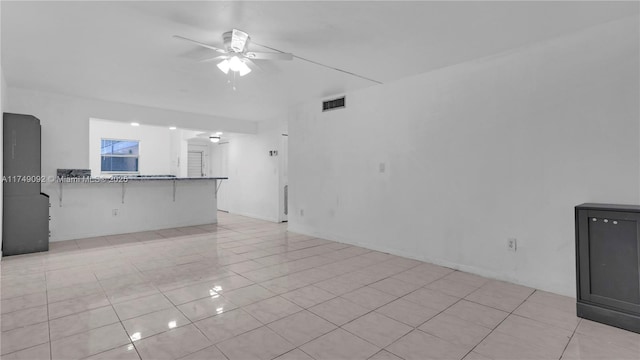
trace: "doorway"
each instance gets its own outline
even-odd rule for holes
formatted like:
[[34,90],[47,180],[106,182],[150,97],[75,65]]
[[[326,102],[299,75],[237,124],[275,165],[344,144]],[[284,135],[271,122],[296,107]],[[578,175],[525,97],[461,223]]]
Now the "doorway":
[[187,177],[204,177],[203,164],[203,151],[188,151],[188,160]]

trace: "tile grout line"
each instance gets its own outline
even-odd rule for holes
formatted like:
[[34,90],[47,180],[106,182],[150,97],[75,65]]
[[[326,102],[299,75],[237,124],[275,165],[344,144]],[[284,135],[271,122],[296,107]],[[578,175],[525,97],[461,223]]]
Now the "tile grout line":
[[[123,323],[122,319],[115,309],[114,305],[109,297],[106,292],[103,285],[94,273],[94,275],[108,302],[112,310],[115,314],[118,319],[120,325],[124,331],[128,338],[130,346],[133,346],[134,349],[139,358],[142,359],[137,348],[136,347]],[[114,347],[98,353],[89,355],[89,357],[115,349],[122,345],[119,345]],[[108,324],[107,326],[112,325]]]
[[[463,300],[474,303],[478,305],[485,306],[499,311],[506,312],[506,311],[482,304],[466,299],[466,296],[468,296],[472,293],[482,288],[488,281],[482,285],[478,287],[465,296],[460,298],[455,302],[445,308],[427,320],[421,323],[420,325],[413,327],[414,332],[416,330],[423,332],[427,334],[435,337],[450,344],[458,345],[451,342],[436,335],[431,334],[424,331],[418,328],[436,317]],[[515,308],[499,323],[482,339],[468,352],[462,357],[462,359],[467,356],[487,337],[505,320],[520,306],[535,293],[536,289],[530,294]],[[450,296],[455,296],[447,294],[435,289],[426,288],[426,286],[432,283],[442,279],[452,273],[459,271],[452,269],[453,271],[438,278],[424,285],[419,288],[397,298],[400,299],[423,288],[431,290]],[[386,350],[385,348],[395,343],[407,335],[404,335],[382,349]],[[413,326],[408,324],[404,323],[402,324]],[[393,354],[399,357],[401,357],[394,353]],[[420,306],[423,305],[413,303]],[[458,282],[453,280],[449,281]],[[457,283],[462,283],[461,281]],[[451,315],[457,317],[456,315]],[[460,319],[466,321],[468,320]],[[358,319],[354,319],[354,321]],[[356,336],[356,334],[352,334]]]
[[[390,278],[398,274],[409,270],[421,265],[421,263],[419,263],[407,268],[403,268],[403,270],[384,278],[373,282],[374,283],[380,281]],[[274,296],[259,300],[251,303],[241,307],[236,308],[241,309],[246,312],[243,308],[252,304],[273,298],[277,296],[281,296],[283,294],[277,294]],[[344,300],[353,303],[353,302],[339,295],[331,294],[336,296],[335,297],[314,305],[311,307],[316,306],[339,297]],[[339,259],[333,262],[336,262],[344,260],[366,254],[368,252],[350,257],[348,257],[343,259]],[[352,292],[365,287],[371,284],[373,283],[371,283],[369,284],[358,284],[363,286],[361,286],[349,292]],[[454,270],[432,281],[433,282],[438,280],[458,270]],[[328,279],[317,281],[316,283],[331,279],[344,275],[344,274],[340,275],[337,275]],[[320,316],[318,315],[309,310],[309,308],[302,308],[304,309],[299,311],[299,312],[305,310],[309,311],[315,315]],[[212,315],[212,316],[198,320],[199,321],[217,316],[219,315]],[[235,336],[239,336],[256,329],[252,329],[252,330],[247,331],[237,335]],[[363,316],[364,316],[376,310],[374,309],[362,315]],[[315,283],[311,283],[300,287],[300,288],[308,286],[315,284]],[[251,286],[251,285],[249,285],[235,289],[233,290],[238,290],[246,287]],[[336,328],[342,328],[340,325],[332,323],[334,325],[338,327]],[[237,275],[242,277],[246,279],[245,277],[240,274],[236,273]],[[399,297],[389,302],[390,303],[402,297]],[[258,283],[254,282],[253,286],[254,285],[257,285],[262,286]],[[416,291],[422,288],[422,287],[410,292],[411,293]],[[347,322],[349,323],[356,320],[357,318]],[[367,266],[361,268],[361,269],[367,267],[373,265],[369,265]],[[267,326],[269,324],[264,324],[261,326]],[[298,288],[290,291],[287,292],[289,292],[297,290]],[[321,316],[319,317],[322,318],[326,321],[328,321]],[[253,282],[253,281],[249,279],[246,280]],[[323,335],[317,336],[320,337],[326,334],[321,334]],[[359,339],[360,337],[354,334],[352,335],[357,336]],[[424,286],[428,285],[430,282],[424,285]],[[311,341],[316,339],[318,338],[313,338],[315,339],[309,340]],[[408,295],[410,293],[403,295],[404,296]],[[348,332],[348,330],[344,329],[343,330]],[[261,323],[260,321],[256,319],[257,321]],[[346,325],[348,323],[346,323],[342,325]],[[368,342],[367,340],[363,339],[363,340]],[[387,304],[381,306],[384,306],[389,303],[385,303]],[[359,306],[361,305],[357,304],[355,304]],[[388,260],[392,260],[394,259],[390,259]],[[250,316],[252,315],[248,313]],[[416,329],[418,328],[414,328],[414,330]],[[320,246],[322,245],[317,245]],[[291,260],[294,261],[296,260]],[[286,276],[288,275],[283,275]],[[433,290],[436,291],[438,290]],[[391,295],[394,296],[396,295]],[[193,300],[196,301],[198,300]]]
[[577,331],[578,326],[579,326],[582,321],[582,318],[580,318],[570,337],[569,340],[563,349],[563,350],[559,358],[559,359],[563,359],[562,358],[575,334]]
[[[158,288],[158,290],[168,302],[172,304],[173,307],[189,321],[189,324],[182,326],[176,328],[184,327],[189,325],[193,325],[193,326],[203,337],[211,342],[211,346],[215,345],[202,331],[195,323],[195,321],[193,321],[176,305],[169,299],[163,291]],[[199,351],[202,349],[198,349],[198,350],[188,353],[181,357],[182,358]],[[161,334],[168,332],[175,329],[171,329],[161,333],[150,336],[149,338]],[[206,346],[208,347],[202,348],[204,349],[210,347],[210,346]],[[223,356],[228,359],[224,353]],[[175,290],[172,289],[168,291]],[[220,350],[221,354],[223,352]],[[217,345],[216,348],[217,350]]]
[[[41,322],[34,323],[16,327],[12,329],[5,331],[11,331],[26,327],[45,323],[47,324],[49,341],[48,340],[50,354],[49,356],[51,359],[51,340],[49,320],[49,316],[48,301],[47,290],[46,271],[42,271],[45,278],[45,284],[44,282],[45,290],[45,305],[33,306],[16,310],[2,314],[1,315],[11,314],[12,313],[35,308],[45,306],[47,311],[46,320]],[[47,343],[41,343],[39,344],[32,345],[25,348],[16,350],[9,353],[1,354],[5,356],[37,347]],[[41,292],[34,293],[17,296],[11,298],[3,299],[2,300],[16,299],[22,297],[36,294]]]
[[[482,339],[470,350],[469,351],[463,358],[467,356],[472,352],[474,351],[476,347],[480,344],[496,330],[509,316],[513,315],[517,316],[517,314],[512,313],[516,310],[530,298],[537,290],[535,288],[534,291],[530,294],[517,306],[502,320]],[[503,311],[505,310],[500,310]]]
[[[374,346],[379,347],[378,345],[374,344],[367,340],[352,332],[342,327],[361,318],[362,317],[374,312],[378,309],[387,305],[421,289],[430,284],[443,278],[458,270],[454,270],[424,285],[419,288],[412,291],[395,299],[364,314],[353,319],[342,325],[331,323],[335,325],[339,327],[338,328],[343,330]],[[383,350],[387,351],[386,347],[390,346],[398,341],[408,334],[416,330],[422,331],[418,328],[437,316],[463,299],[464,298],[459,298],[457,301],[447,307],[425,321],[414,327],[413,325],[407,324],[401,321],[391,318],[384,314],[378,313],[379,314],[393,320],[413,328],[407,333],[403,335],[386,346],[381,348],[378,352]],[[410,302],[413,304],[429,309],[436,310],[431,308],[418,304],[408,300],[404,300]],[[356,304],[348,299],[342,297],[343,293],[342,295],[335,296],[345,300]],[[352,291],[351,292],[356,291],[365,287],[369,286],[370,284],[361,287]],[[445,295],[451,296],[452,295],[445,294],[437,290],[429,289]],[[379,281],[381,281],[392,277],[392,275]],[[401,358],[398,354],[392,353],[395,355]],[[440,339],[449,343],[449,341],[442,339]],[[319,315],[314,313],[316,315],[322,318],[323,317]],[[334,300],[331,299],[324,302]],[[324,320],[332,322],[326,319]],[[348,292],[344,294],[351,293]],[[388,294],[394,296],[396,295]],[[357,304],[355,305],[362,306]],[[420,264],[416,265],[419,266]]]
[[[425,321],[414,327],[411,325],[401,322],[406,325],[413,327],[413,330],[402,336],[380,350],[384,350],[402,359],[406,359],[399,355],[388,350],[386,348],[401,340],[405,336],[410,333],[414,331],[420,331],[424,333],[435,337],[450,344],[457,345],[450,342],[435,335],[429,334],[419,329],[423,325],[453,306],[463,300],[465,299],[460,297],[457,301],[447,307]],[[454,271],[444,275],[443,276],[428,283],[423,286],[400,297],[397,299],[400,299],[416,291],[421,289],[425,286],[437,281],[458,270],[454,270]],[[424,306],[412,302],[408,300],[405,300],[417,305],[424,307]],[[462,359],[468,355],[468,353],[462,357]]]
[[49,337],[49,360],[53,358],[52,344],[51,333],[51,323],[49,313],[49,308],[48,287],[47,274],[45,270],[44,274],[45,278],[45,296],[47,311],[47,322]]
[[[187,326],[192,324],[199,333],[205,338],[209,341],[211,342],[211,346],[213,346],[220,351],[220,353],[228,359],[228,358],[217,346],[212,340],[208,338],[196,324],[181,310],[168,298],[164,292],[154,285],[151,286],[153,286],[159,291],[168,302],[172,304],[172,306],[186,318],[189,322],[189,324],[183,326]],[[203,350],[201,349],[195,351],[184,355],[183,357],[185,357],[198,351]],[[138,353],[138,356],[142,359],[135,344],[134,343],[134,347]],[[169,289],[168,291],[177,290],[175,289]],[[160,335],[158,334],[154,334],[153,336]],[[167,332],[166,330],[165,332],[159,333],[161,334]],[[204,320],[205,319],[201,319],[197,321]],[[197,299],[193,301],[196,301],[200,299]],[[180,287],[179,289],[183,288],[184,287]],[[172,328],[168,331],[173,330]],[[191,285],[186,285],[189,286]],[[126,327],[125,330],[126,332]],[[210,346],[206,347],[207,348]]]
[[[254,304],[258,302],[266,300],[282,295],[283,294],[276,294],[275,296],[266,298],[261,300],[256,301],[241,307],[236,308],[239,309],[243,311],[260,323],[263,324],[259,327],[266,327],[272,331],[271,328],[268,327],[268,324],[264,324],[260,321],[254,317],[249,313],[245,310],[243,308],[250,305]],[[255,282],[252,280],[245,277],[241,274],[233,271],[234,270],[228,270],[239,276],[253,283],[253,284],[242,287],[235,289],[231,290],[231,291],[240,289],[253,285],[257,285],[263,287],[261,288],[265,288],[259,283]],[[256,329],[252,329],[234,336],[235,337],[240,336]],[[209,341],[213,341],[207,337],[206,334],[203,333],[202,332],[196,325],[196,327],[200,333],[201,333],[205,336],[205,338],[209,339]],[[217,316],[219,315],[211,315],[213,316],[208,317],[198,320],[199,321]],[[212,345],[222,352],[215,343],[212,342]],[[304,308],[301,309],[301,310],[295,313],[296,314],[303,311],[308,310]],[[163,294],[164,296],[164,292],[162,292],[162,290],[157,289]],[[292,261],[296,261],[301,259],[295,259],[297,260],[290,260]],[[293,347],[295,348],[291,350],[293,350],[300,347]],[[192,301],[195,301],[200,300],[198,299],[194,300]],[[276,333],[277,335],[281,337],[282,336]],[[223,354],[226,358],[226,354],[223,353]],[[308,257],[315,256],[316,255],[312,255]],[[176,289],[172,289],[168,291],[175,290]],[[304,269],[300,271],[303,271],[307,269]],[[264,281],[267,281],[271,279],[268,279]],[[181,311],[181,313],[183,312],[179,309],[177,310]],[[291,314],[289,316],[293,315],[295,314]],[[315,245],[318,246],[322,246],[320,245]],[[305,286],[309,286],[310,284],[309,285],[305,285]],[[272,255],[268,255],[266,256],[270,256]],[[335,261],[339,261],[341,260],[337,260]],[[282,276],[286,276],[288,275],[284,275]],[[201,299],[205,298],[207,297],[204,297]],[[171,302],[168,298],[167,300],[168,300]],[[178,307],[174,305],[176,308]],[[192,322],[194,325],[196,324]],[[295,290],[290,290],[292,291],[296,290],[294,289]],[[311,246],[314,247],[316,246]],[[310,248],[312,247],[307,247]],[[308,248],[303,248],[306,249]],[[251,260],[253,259],[248,259]],[[269,266],[264,266],[267,267]],[[187,356],[189,355],[184,355]],[[251,239],[250,237],[249,239]],[[242,241],[241,239],[240,241]],[[300,258],[302,259],[304,258]],[[188,284],[187,286],[189,286]],[[288,292],[290,292],[289,290]],[[222,296],[224,296],[223,294]],[[234,310],[236,310],[235,308]],[[222,314],[218,314],[220,315]],[[279,318],[278,320],[280,320]],[[224,341],[226,341],[225,339]],[[166,298],[166,295],[165,296]],[[186,318],[186,315],[185,316]],[[285,340],[286,342],[286,339]]]

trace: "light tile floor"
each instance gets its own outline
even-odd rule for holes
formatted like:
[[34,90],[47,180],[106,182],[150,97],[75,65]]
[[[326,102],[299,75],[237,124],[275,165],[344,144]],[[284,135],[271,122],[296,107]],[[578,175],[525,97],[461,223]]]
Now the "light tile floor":
[[640,359],[640,335],[577,318],[573,299],[375,251],[288,232],[285,224],[277,224],[221,213],[217,224],[52,243],[50,252],[5,258],[1,264],[1,359],[224,359],[237,360],[260,359],[408,359]]

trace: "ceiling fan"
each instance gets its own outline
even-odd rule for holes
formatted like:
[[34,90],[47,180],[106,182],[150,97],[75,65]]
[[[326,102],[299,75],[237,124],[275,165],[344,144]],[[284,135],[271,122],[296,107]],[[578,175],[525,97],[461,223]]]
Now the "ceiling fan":
[[208,139],[210,142],[215,143],[219,143],[222,139],[223,141],[223,136],[222,138],[223,133],[218,131],[214,133],[206,132],[201,133],[197,134],[195,139],[199,139],[203,140]]
[[230,71],[237,73],[242,77],[252,71],[248,64],[256,65],[252,60],[292,60],[294,56],[290,53],[280,52],[259,52],[249,51],[248,46],[250,42],[250,37],[246,32],[236,29],[223,33],[224,49],[213,46],[191,39],[176,35],[173,36],[178,39],[184,40],[215,51],[220,54],[212,58],[203,60],[204,61],[212,61],[221,60],[216,66],[227,75]]

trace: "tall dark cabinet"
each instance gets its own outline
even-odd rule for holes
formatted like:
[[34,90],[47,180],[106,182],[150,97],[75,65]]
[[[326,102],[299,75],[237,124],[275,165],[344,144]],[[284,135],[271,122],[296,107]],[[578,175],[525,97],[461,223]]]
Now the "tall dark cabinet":
[[603,204],[583,204],[575,207],[576,239],[577,291],[577,316],[640,333],[640,206]]
[[30,115],[4,113],[3,118],[3,201],[2,254],[5,256],[45,251],[49,249],[49,197],[41,192],[41,127],[39,119]]

